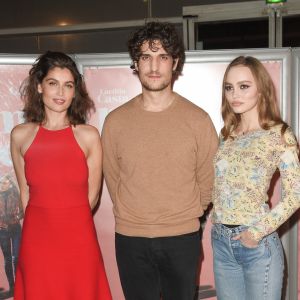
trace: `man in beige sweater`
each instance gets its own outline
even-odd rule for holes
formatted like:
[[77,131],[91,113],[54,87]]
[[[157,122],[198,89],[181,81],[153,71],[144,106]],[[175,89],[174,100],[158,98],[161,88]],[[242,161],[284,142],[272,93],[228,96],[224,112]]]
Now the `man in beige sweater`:
[[133,63],[132,67],[138,76],[142,86],[142,93],[110,113],[106,118],[103,129],[102,136],[104,159],[103,163],[105,179],[113,202],[113,207],[116,223],[116,254],[122,287],[127,300],[177,300],[194,300],[199,256],[200,256],[199,219],[210,203],[213,180],[213,166],[212,162],[217,146],[217,136],[209,115],[194,104],[172,91],[173,82],[182,70],[185,58],[183,45],[173,26],[166,23],[151,22],[135,32],[127,44]]

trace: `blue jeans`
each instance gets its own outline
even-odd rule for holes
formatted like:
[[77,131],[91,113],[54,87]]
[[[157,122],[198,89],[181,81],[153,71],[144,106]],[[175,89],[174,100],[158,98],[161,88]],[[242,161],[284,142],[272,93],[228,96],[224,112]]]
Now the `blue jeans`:
[[283,249],[277,233],[275,232],[265,237],[261,240],[256,248],[249,248],[241,244],[240,240],[232,240],[232,237],[247,229],[246,225],[233,228],[228,228],[221,224],[214,224],[212,230],[212,239],[214,266],[215,281],[218,300],[279,300],[281,299],[284,264]]

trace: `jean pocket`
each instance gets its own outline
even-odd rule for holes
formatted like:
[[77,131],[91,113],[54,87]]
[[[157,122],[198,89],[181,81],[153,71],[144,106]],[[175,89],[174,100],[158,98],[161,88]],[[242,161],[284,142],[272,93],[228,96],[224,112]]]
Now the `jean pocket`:
[[211,229],[211,240],[216,239],[220,239],[222,235],[222,234],[219,227],[217,227],[219,226],[214,224]]
[[236,258],[241,259],[244,264],[252,264],[256,263],[260,261],[269,261],[269,260],[271,256],[270,246],[267,241],[263,240],[259,243],[257,247],[251,248],[246,246],[242,244],[240,240],[237,240],[235,246],[232,244],[233,249]]
[[276,248],[281,249],[282,247],[282,246],[279,236],[278,236],[277,232],[275,232],[273,233],[269,236],[270,241],[271,240],[272,241]]
[[216,231],[216,229],[215,231],[212,227],[211,232],[211,245],[213,242],[213,240],[218,239],[218,235]]
[[280,239],[277,233],[277,231],[269,236],[270,242],[271,243],[272,243],[271,251],[272,251],[274,255],[278,254],[278,259],[282,266],[284,266],[284,256],[282,244]]

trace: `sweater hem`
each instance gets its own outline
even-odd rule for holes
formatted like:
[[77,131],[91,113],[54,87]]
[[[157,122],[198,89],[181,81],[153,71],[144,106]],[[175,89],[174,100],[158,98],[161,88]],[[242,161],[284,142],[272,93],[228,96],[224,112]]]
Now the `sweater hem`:
[[128,236],[141,237],[151,238],[176,236],[189,233],[195,232],[199,230],[200,226],[199,218],[194,220],[191,220],[185,223],[176,224],[160,225],[145,225],[127,224],[122,224],[116,223],[115,231],[120,234]]

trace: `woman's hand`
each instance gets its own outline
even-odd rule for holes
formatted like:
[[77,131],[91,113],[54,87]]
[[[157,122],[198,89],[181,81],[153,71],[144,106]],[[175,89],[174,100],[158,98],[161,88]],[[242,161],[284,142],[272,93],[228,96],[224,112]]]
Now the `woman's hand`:
[[258,245],[258,241],[257,241],[253,239],[251,234],[246,230],[237,235],[232,238],[232,240],[240,240],[240,241],[245,247],[252,248],[256,248]]

